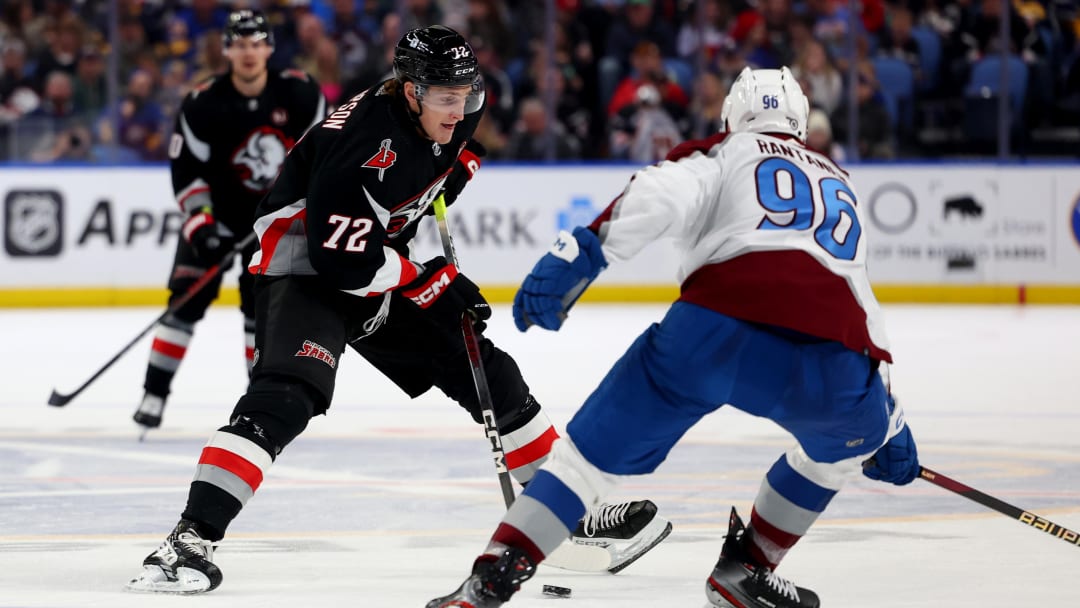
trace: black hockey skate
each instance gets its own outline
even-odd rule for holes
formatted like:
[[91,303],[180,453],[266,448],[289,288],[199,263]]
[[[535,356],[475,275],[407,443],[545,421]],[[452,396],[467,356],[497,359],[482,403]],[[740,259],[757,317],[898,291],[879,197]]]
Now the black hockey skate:
[[125,586],[125,590],[133,592],[179,594],[193,594],[207,592],[219,586],[223,578],[220,569],[212,563],[214,547],[211,542],[202,538],[191,521],[182,519],[158,549],[144,559],[142,571]]
[[454,592],[449,595],[430,601],[425,608],[496,608],[509,601],[513,594],[520,589],[520,585],[535,574],[535,564],[519,549],[509,548],[496,560],[480,558],[474,565],[472,575]]
[[736,511],[732,508],[727,536],[718,561],[706,584],[706,594],[711,606],[717,608],[818,608],[820,604],[818,596],[810,590],[795,586],[791,581],[778,576],[769,568],[755,564],[745,548],[745,526]]
[[673,528],[671,522],[658,515],[656,505],[649,499],[612,504],[601,504],[586,514],[572,534],[571,538],[545,559],[544,564],[565,569],[592,572],[608,571],[616,574],[644,555],[668,536]]
[[133,420],[144,428],[144,432],[153,428],[157,428],[161,425],[165,403],[165,398],[150,393],[146,393],[136,412],[133,416]]

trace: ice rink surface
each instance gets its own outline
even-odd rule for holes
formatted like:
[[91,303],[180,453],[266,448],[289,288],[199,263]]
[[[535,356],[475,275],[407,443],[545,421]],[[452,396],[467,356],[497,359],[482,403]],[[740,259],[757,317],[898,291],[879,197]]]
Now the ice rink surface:
[[[201,325],[175,384],[163,427],[139,444],[131,416],[138,401],[150,340],[144,341],[64,409],[45,405],[51,389],[73,390],[161,312],[157,309],[0,311],[0,408],[0,607],[417,607],[459,585],[504,509],[482,430],[437,390],[411,402],[353,353],[342,357],[334,406],[280,456],[257,495],[236,520],[216,557],[226,577],[220,589],[198,598],[127,595],[119,590],[177,521],[199,450],[212,430],[223,424],[244,387],[240,314],[233,309],[214,308]],[[907,412],[925,465],[1074,530],[1080,530],[1080,307],[885,307],[894,356],[893,385]],[[861,479],[849,485],[783,563],[778,573],[818,592],[826,608],[1078,606],[1079,549],[921,480],[901,488]],[[619,575],[587,575],[543,567],[508,606],[653,608],[704,606],[703,584],[719,550],[732,504],[747,516],[761,477],[792,440],[772,424],[725,407],[693,429],[654,475],[627,480],[614,498],[649,497],[675,525],[670,538]],[[488,335],[516,357],[534,393],[560,428],[631,340],[665,311],[663,306],[582,306],[561,333],[515,332],[506,307],[497,307]],[[574,588],[571,599],[546,598],[539,592],[544,583]]]

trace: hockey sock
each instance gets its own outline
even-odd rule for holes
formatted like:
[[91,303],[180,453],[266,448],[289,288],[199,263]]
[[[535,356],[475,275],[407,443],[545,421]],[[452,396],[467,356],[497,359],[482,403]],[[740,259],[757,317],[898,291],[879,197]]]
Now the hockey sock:
[[528,483],[546,460],[553,443],[559,436],[544,412],[536,408],[534,415],[525,424],[510,432],[501,431],[501,438],[506,457],[506,464],[514,478],[523,485]]
[[220,540],[229,524],[246,504],[261,484],[266,472],[273,461],[272,448],[254,433],[246,433],[243,428],[234,429],[230,426],[217,431],[202,450],[189,493],[188,502],[182,517],[201,523],[212,535],[208,540]]
[[516,547],[523,551],[536,565],[566,540],[586,511],[586,507],[577,494],[557,477],[546,470],[537,473],[524,492],[509,509],[493,535],[486,553],[499,555],[504,547]]
[[166,319],[158,326],[153,339],[144,387],[147,392],[157,396],[166,397],[169,393],[172,380],[185,354],[193,335],[194,324],[184,322],[173,319]]
[[[788,551],[808,530],[824,510],[839,488],[834,489],[826,488],[811,480],[793,467],[789,461],[790,453],[783,456],[771,467],[764,480],[754,503],[747,532],[748,541],[746,547],[754,561],[773,570]],[[826,469],[832,465],[816,463],[806,460],[804,468],[817,468]]]

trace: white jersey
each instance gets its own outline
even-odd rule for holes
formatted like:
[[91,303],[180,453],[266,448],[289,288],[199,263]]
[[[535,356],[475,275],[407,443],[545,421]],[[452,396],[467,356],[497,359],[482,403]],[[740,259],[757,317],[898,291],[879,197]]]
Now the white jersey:
[[891,361],[878,303],[872,292],[866,269],[867,247],[863,213],[848,175],[827,157],[810,150],[791,137],[738,133],[681,144],[663,162],[637,171],[624,191],[590,227],[599,235],[608,262],[626,260],[657,238],[673,237],[682,251],[679,279],[683,286],[680,299],[747,321],[779,327],[838,342],[881,361]]

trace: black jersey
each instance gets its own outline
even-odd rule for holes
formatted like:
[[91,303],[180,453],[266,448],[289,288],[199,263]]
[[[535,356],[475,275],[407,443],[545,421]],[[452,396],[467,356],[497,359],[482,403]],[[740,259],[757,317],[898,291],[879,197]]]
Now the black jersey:
[[270,275],[318,275],[334,287],[361,296],[381,294],[416,278],[416,268],[408,259],[408,243],[416,234],[417,224],[446,185],[450,172],[465,170],[457,160],[476,127],[484,109],[466,115],[455,128],[451,142],[442,146],[421,135],[396,81],[390,79],[353,97],[309,132],[290,153],[276,183],[256,211],[255,230],[260,240],[260,250],[250,264],[252,273]]
[[169,151],[173,187],[177,202],[186,214],[207,205],[212,207],[215,218],[239,236],[251,232],[255,208],[279,173],[288,151],[308,128],[319,122],[326,114],[326,101],[314,79],[298,69],[268,73],[266,86],[258,96],[246,97],[234,87],[228,74],[203,82],[186,96],[178,113]]

